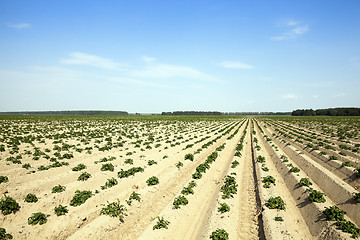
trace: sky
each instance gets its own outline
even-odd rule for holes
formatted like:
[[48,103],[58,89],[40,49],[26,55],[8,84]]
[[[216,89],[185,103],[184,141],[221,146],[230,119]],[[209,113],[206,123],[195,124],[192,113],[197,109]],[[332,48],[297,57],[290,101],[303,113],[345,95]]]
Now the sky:
[[0,111],[99,110],[114,110],[144,113],[159,113],[165,111],[219,111],[224,112],[291,111],[297,109],[311,108],[315,109],[333,107],[360,107],[360,0],[317,0],[288,1],[282,0],[221,1],[217,0],[145,0],[119,1],[64,0],[60,1],[32,0],[0,0]]

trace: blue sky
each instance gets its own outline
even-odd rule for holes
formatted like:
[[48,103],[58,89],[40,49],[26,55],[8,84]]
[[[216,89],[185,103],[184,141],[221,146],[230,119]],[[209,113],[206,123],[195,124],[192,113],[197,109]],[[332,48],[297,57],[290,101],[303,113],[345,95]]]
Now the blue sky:
[[291,111],[299,108],[360,107],[360,0],[338,1],[310,0],[298,1],[201,1],[186,0],[178,1],[165,0],[101,1],[10,1],[0,0],[0,111],[73,110],[121,110],[144,113],[183,110],[246,111]]

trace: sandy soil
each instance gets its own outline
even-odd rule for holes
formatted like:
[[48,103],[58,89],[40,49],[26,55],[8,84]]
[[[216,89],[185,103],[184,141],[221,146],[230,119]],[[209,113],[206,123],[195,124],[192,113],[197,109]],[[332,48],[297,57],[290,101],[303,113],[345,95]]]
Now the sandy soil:
[[[0,225],[17,239],[207,239],[217,228],[226,229],[230,239],[320,239],[349,239],[350,235],[337,230],[327,221],[318,219],[325,206],[336,205],[358,212],[358,205],[348,202],[343,204],[337,196],[328,189],[334,188],[351,194],[355,189],[346,178],[346,170],[343,177],[337,175],[336,170],[322,166],[319,161],[324,162],[315,154],[299,154],[305,149],[298,145],[286,146],[281,140],[290,141],[282,136],[267,142],[257,125],[251,125],[252,119],[236,119],[219,121],[117,121],[111,120],[42,122],[10,121],[0,122],[7,130],[2,132],[0,136],[6,142],[16,136],[34,135],[37,140],[19,144],[19,153],[11,153],[11,146],[5,142],[6,151],[0,153],[0,175],[9,177],[9,181],[0,185],[0,191],[15,199],[22,206],[16,214],[0,215]],[[196,183],[194,194],[187,195],[188,204],[177,209],[173,209],[173,200],[181,194],[181,190],[191,181],[197,166],[205,161],[210,154],[215,151],[219,152],[217,159]],[[314,182],[313,187],[326,193],[327,202],[323,204],[301,205],[307,198],[306,191],[298,188],[297,183],[300,177],[307,177]],[[120,201],[127,209],[123,223],[117,218],[99,214],[101,209],[109,202]],[[231,199],[223,199],[220,189],[227,175],[236,177],[237,192]],[[90,190],[94,195],[83,204],[76,207],[68,206],[76,190]],[[267,199],[280,195],[286,204],[286,211],[271,210],[265,206]],[[42,212],[50,215],[46,224],[32,226],[27,223],[27,220],[34,212]],[[141,167],[145,170],[128,178],[118,178],[117,173],[122,169],[126,170],[133,167]],[[44,153],[60,162],[68,162],[69,165],[41,171],[37,167],[48,166],[55,162],[46,159]],[[279,159],[282,155],[286,156],[293,165],[301,169],[301,173],[290,175],[286,165]],[[101,171],[102,163],[95,163],[106,157],[116,158],[106,163],[112,163],[115,171]],[[167,229],[152,230],[159,216],[170,222]],[[61,204],[68,207],[69,212],[63,216],[55,216],[54,207]],[[273,176],[276,180],[276,185],[264,189],[262,181],[265,176]],[[245,131],[247,125],[241,157],[234,156],[236,147]],[[133,201],[130,206],[125,202],[134,191],[141,194],[141,202]],[[278,133],[270,123],[265,129],[262,122],[258,121],[268,137]],[[105,190],[101,188],[109,178],[117,178],[118,184]],[[39,199],[37,203],[26,203],[23,198],[29,193],[35,194]],[[258,155],[264,156],[269,171],[262,171],[263,165],[255,161]],[[153,176],[159,177],[159,184],[149,187],[145,181]],[[66,191],[59,193],[52,193],[50,189],[59,184],[66,186]],[[56,152],[74,154],[72,159],[57,159]],[[221,214],[218,210],[220,204],[224,202],[230,206],[230,211]],[[92,175],[87,181],[77,181],[78,176],[85,171]],[[87,168],[79,172],[71,170],[80,163],[85,164]],[[194,161],[184,160],[185,153],[196,153]],[[21,155],[21,164],[12,163],[9,158]],[[43,153],[38,161],[33,159],[36,148]],[[63,144],[68,144],[68,150],[57,151],[55,146],[67,146]],[[355,162],[360,160],[355,155],[344,158]],[[347,218],[359,224],[358,219],[351,214]],[[325,181],[318,180],[317,175],[334,185],[325,186]],[[231,169],[231,163],[236,160],[240,164],[236,167]],[[97,148],[111,146],[109,150],[101,151]],[[31,168],[26,169],[21,166],[27,163],[31,164]],[[150,166],[148,160],[154,160],[158,163]],[[174,165],[179,162],[184,164],[179,169]],[[284,221],[275,221],[274,217],[282,217]],[[315,231],[313,225],[317,220],[319,225]],[[207,148],[202,145],[214,140]],[[127,159],[133,159],[133,164],[126,163]],[[224,144],[224,149],[216,150]],[[255,144],[254,137],[259,141]],[[233,138],[227,139],[233,134]],[[260,149],[256,150],[256,144]],[[316,213],[312,215],[308,211]]]

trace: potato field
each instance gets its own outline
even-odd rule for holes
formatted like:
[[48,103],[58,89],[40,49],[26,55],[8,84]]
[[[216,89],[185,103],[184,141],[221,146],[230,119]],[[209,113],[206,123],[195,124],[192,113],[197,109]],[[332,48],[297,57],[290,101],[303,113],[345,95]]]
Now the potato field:
[[0,239],[187,239],[352,239],[360,236],[360,117],[300,117],[182,116],[0,116]]

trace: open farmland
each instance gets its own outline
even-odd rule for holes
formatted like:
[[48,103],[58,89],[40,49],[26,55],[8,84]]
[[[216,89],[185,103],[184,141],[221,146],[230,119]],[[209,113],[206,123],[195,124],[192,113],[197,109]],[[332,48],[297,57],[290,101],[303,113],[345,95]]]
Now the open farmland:
[[172,116],[0,116],[0,178],[1,203],[0,226],[16,239],[244,239],[349,239],[360,236],[360,135],[360,117],[290,117]]

